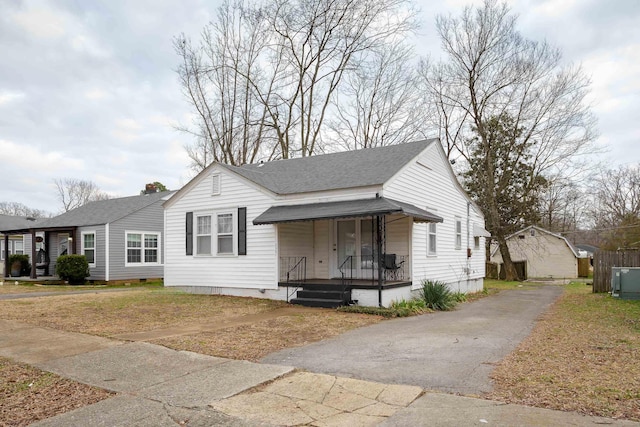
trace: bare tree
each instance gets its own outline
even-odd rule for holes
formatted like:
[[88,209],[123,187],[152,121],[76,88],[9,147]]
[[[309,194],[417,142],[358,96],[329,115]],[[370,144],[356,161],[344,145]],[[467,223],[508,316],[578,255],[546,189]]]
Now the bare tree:
[[96,184],[91,181],[71,178],[54,179],[58,194],[58,198],[62,205],[63,211],[66,212],[84,205],[92,201],[105,200],[111,198],[108,194],[100,190]]
[[381,48],[397,37],[412,31],[415,26],[415,14],[409,6],[409,0],[269,0],[258,5],[239,0],[233,3],[226,1],[219,10],[218,20],[204,29],[200,45],[195,46],[183,36],[176,39],[175,49],[183,61],[178,71],[186,96],[196,111],[196,124],[186,129],[197,137],[197,142],[187,150],[196,168],[202,168],[213,160],[234,164],[250,163],[260,159],[285,158],[310,155],[321,149],[327,117],[331,114],[331,101],[340,89],[345,76],[357,69],[369,51]]
[[[525,39],[516,30],[517,17],[511,13],[507,5],[493,0],[486,0],[480,8],[467,7],[459,18],[438,16],[436,24],[448,60],[423,72],[440,113],[439,120],[445,128],[442,133],[444,144],[451,156],[461,156],[467,160],[479,144],[489,147],[489,120],[506,114],[514,120],[513,129],[524,129],[519,138],[528,148],[527,156],[533,182],[541,176],[567,171],[577,155],[588,151],[596,135],[594,118],[585,100],[590,82],[579,67],[562,67],[560,50],[545,43]],[[517,276],[505,239],[508,229],[500,216],[500,207],[494,203],[485,212],[490,233],[500,246],[508,280]],[[489,177],[478,176],[477,180],[493,185]],[[469,138],[470,131],[477,132],[477,138]]]
[[604,243],[604,247],[608,249],[617,249],[623,247],[640,247],[640,164],[629,166],[623,166],[616,169],[602,170],[599,176],[594,180],[592,191],[595,197],[594,208],[592,212],[595,228],[600,230]]
[[38,218],[44,218],[51,217],[51,213],[45,211],[40,209],[30,208],[25,205],[21,203],[15,202],[0,202],[0,214],[15,216]]
[[545,180],[546,184],[539,198],[540,204],[540,225],[545,228],[551,231],[563,233],[576,230],[585,226],[587,221],[587,214],[590,203],[586,193],[586,189],[579,185],[572,176],[565,176],[557,175],[550,176]]
[[343,87],[336,94],[334,104],[336,114],[329,121],[333,139],[343,148],[349,150],[390,145],[411,141],[424,137],[428,130],[426,127],[427,103],[420,86],[420,81],[414,61],[415,57],[412,47],[398,40],[389,45],[371,51],[368,56],[361,61],[360,66],[346,76]]

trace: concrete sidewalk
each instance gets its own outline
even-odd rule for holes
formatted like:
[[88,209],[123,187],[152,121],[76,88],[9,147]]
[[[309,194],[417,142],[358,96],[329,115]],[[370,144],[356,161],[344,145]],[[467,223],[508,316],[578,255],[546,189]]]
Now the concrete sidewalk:
[[295,371],[291,367],[232,360],[173,350],[142,342],[126,342],[32,326],[17,322],[2,320],[0,324],[0,355],[11,358],[80,382],[116,392],[115,397],[33,424],[39,426],[248,426],[293,425],[338,426],[502,425],[506,426],[565,425],[640,425],[635,423],[500,403],[436,393],[425,393],[421,387],[389,384]]

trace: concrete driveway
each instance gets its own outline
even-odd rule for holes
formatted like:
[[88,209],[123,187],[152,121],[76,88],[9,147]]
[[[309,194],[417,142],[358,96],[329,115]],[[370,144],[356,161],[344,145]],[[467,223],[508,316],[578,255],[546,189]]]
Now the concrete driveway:
[[383,322],[378,324],[354,330],[334,338],[301,347],[289,349],[273,353],[262,359],[263,363],[280,364],[302,368],[312,372],[323,373],[379,382],[416,385],[426,389],[469,395],[478,395],[492,390],[492,384],[489,376],[495,364],[513,350],[531,331],[536,320],[563,293],[560,286],[525,286],[521,289],[502,292],[494,296],[459,305],[455,311],[435,313]]

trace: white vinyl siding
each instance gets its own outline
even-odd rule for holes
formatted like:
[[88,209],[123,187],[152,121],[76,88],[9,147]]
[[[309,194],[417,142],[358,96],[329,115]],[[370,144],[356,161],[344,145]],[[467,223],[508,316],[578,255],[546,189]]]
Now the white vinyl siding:
[[[183,286],[209,288],[222,287],[226,288],[277,289],[278,261],[276,225],[255,225],[251,222],[275,203],[275,197],[258,189],[247,181],[220,166],[212,167],[210,173],[191,183],[188,192],[178,199],[168,201],[165,211],[165,286]],[[187,212],[193,212],[195,227],[197,215],[211,215],[213,235],[212,256],[196,256],[196,236],[195,229],[193,242],[194,256],[185,255],[185,217]],[[217,254],[217,214],[233,214],[234,239],[233,244],[234,255]],[[237,212],[239,207],[246,207],[246,255],[236,257],[237,251]],[[217,196],[211,198],[212,174],[219,175],[222,192]]]
[[[485,259],[483,251],[474,251],[471,258],[467,260],[466,251],[455,250],[456,237],[454,220],[455,216],[466,219],[461,224],[461,236],[464,240],[468,231],[466,225],[467,207],[468,199],[457,183],[455,176],[451,173],[446,156],[434,142],[419,156],[419,160],[424,166],[415,161],[409,164],[394,177],[384,185],[383,196],[392,199],[412,204],[419,207],[425,206],[427,210],[443,218],[444,222],[436,224],[437,235],[436,240],[437,257],[429,256],[429,245],[428,238],[429,223],[413,223],[411,240],[412,256],[412,280],[414,289],[418,288],[422,279],[440,280],[450,284],[455,291],[459,283],[464,290],[464,282],[477,280],[480,285],[485,271]],[[485,221],[480,212],[477,212],[472,204],[469,208],[470,222],[483,226]],[[480,243],[482,248],[484,241],[482,236]]]
[[94,268],[96,265],[96,235],[95,231],[90,231],[86,232],[81,232],[81,252],[86,258],[90,268]]

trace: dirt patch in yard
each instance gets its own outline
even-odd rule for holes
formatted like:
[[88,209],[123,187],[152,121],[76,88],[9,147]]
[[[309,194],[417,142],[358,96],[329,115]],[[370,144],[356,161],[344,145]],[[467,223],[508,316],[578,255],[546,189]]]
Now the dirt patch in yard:
[[0,426],[23,426],[81,407],[92,404],[112,396],[109,392],[62,378],[56,375],[39,370],[23,364],[16,363],[4,358],[0,358]]
[[640,420],[640,324],[640,301],[624,301],[612,298],[607,294],[593,294],[590,287],[579,284],[569,286],[563,295],[542,318],[530,336],[511,354],[501,362],[494,372],[495,388],[488,398],[514,403],[608,417]]
[[110,336],[130,332],[146,331],[199,322],[204,322],[269,311],[287,305],[283,302],[271,300],[220,296],[193,295],[164,290],[141,289],[118,292],[67,295],[0,301],[0,318],[20,321],[44,327],[103,336]]
[[300,346],[338,335],[352,329],[381,321],[383,317],[360,314],[342,313],[327,309],[319,309],[307,308],[294,315],[283,316],[247,324],[209,332],[202,332],[196,335],[189,335],[156,340],[150,342],[178,350],[186,350],[214,356],[253,361],[257,361],[268,354],[286,348]]

